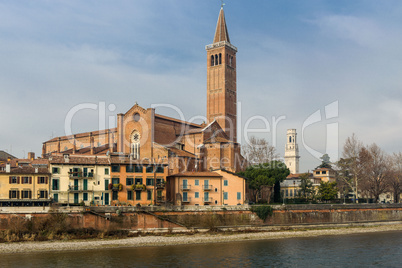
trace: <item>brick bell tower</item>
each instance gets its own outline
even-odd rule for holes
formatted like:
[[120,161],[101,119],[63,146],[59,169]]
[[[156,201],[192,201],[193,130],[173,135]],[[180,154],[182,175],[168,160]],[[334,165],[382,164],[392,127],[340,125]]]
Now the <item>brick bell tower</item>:
[[224,11],[222,5],[218,20],[215,34],[213,44],[206,46],[207,56],[207,114],[208,124],[216,120],[228,136],[231,141],[237,142],[237,110],[236,106],[237,98],[236,71],[236,58],[237,48],[231,44],[225,19]]

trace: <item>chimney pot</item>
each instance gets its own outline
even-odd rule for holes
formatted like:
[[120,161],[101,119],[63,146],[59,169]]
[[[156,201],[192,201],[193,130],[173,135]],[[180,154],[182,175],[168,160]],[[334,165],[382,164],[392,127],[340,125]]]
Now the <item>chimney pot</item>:
[[6,166],[6,173],[10,173],[11,171],[11,167],[10,163],[7,163]]

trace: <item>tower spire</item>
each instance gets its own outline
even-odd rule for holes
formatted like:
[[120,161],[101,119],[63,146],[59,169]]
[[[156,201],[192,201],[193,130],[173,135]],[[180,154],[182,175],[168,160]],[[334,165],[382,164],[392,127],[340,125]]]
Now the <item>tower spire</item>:
[[216,43],[224,41],[230,43],[230,40],[227,28],[224,12],[223,7],[224,4],[222,4],[222,7],[221,7],[216,28],[216,30],[213,43]]
[[209,123],[216,121],[227,135],[230,141],[237,142],[237,107],[236,109],[237,99],[236,72],[236,58],[237,48],[230,43],[223,7],[221,7],[219,15],[213,44],[206,46],[208,63],[207,64],[207,119]]

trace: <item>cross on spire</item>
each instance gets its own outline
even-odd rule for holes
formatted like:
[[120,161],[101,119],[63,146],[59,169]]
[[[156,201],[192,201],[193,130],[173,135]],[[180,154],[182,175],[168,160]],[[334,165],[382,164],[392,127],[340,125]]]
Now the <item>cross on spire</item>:
[[225,4],[224,1],[225,0],[221,0],[221,4],[222,2],[221,7],[222,8],[223,8]]

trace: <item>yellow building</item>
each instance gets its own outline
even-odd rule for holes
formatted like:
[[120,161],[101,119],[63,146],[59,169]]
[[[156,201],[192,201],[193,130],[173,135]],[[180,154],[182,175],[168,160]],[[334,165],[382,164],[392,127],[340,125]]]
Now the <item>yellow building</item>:
[[27,165],[22,166],[20,165],[12,166],[11,163],[6,163],[0,170],[0,206],[46,206],[50,204],[49,193],[49,179],[50,175],[47,168],[40,168]]
[[314,183],[319,185],[321,181],[322,182],[335,182],[336,180],[336,174],[334,170],[330,168],[317,168],[317,169],[313,171],[314,181]]

